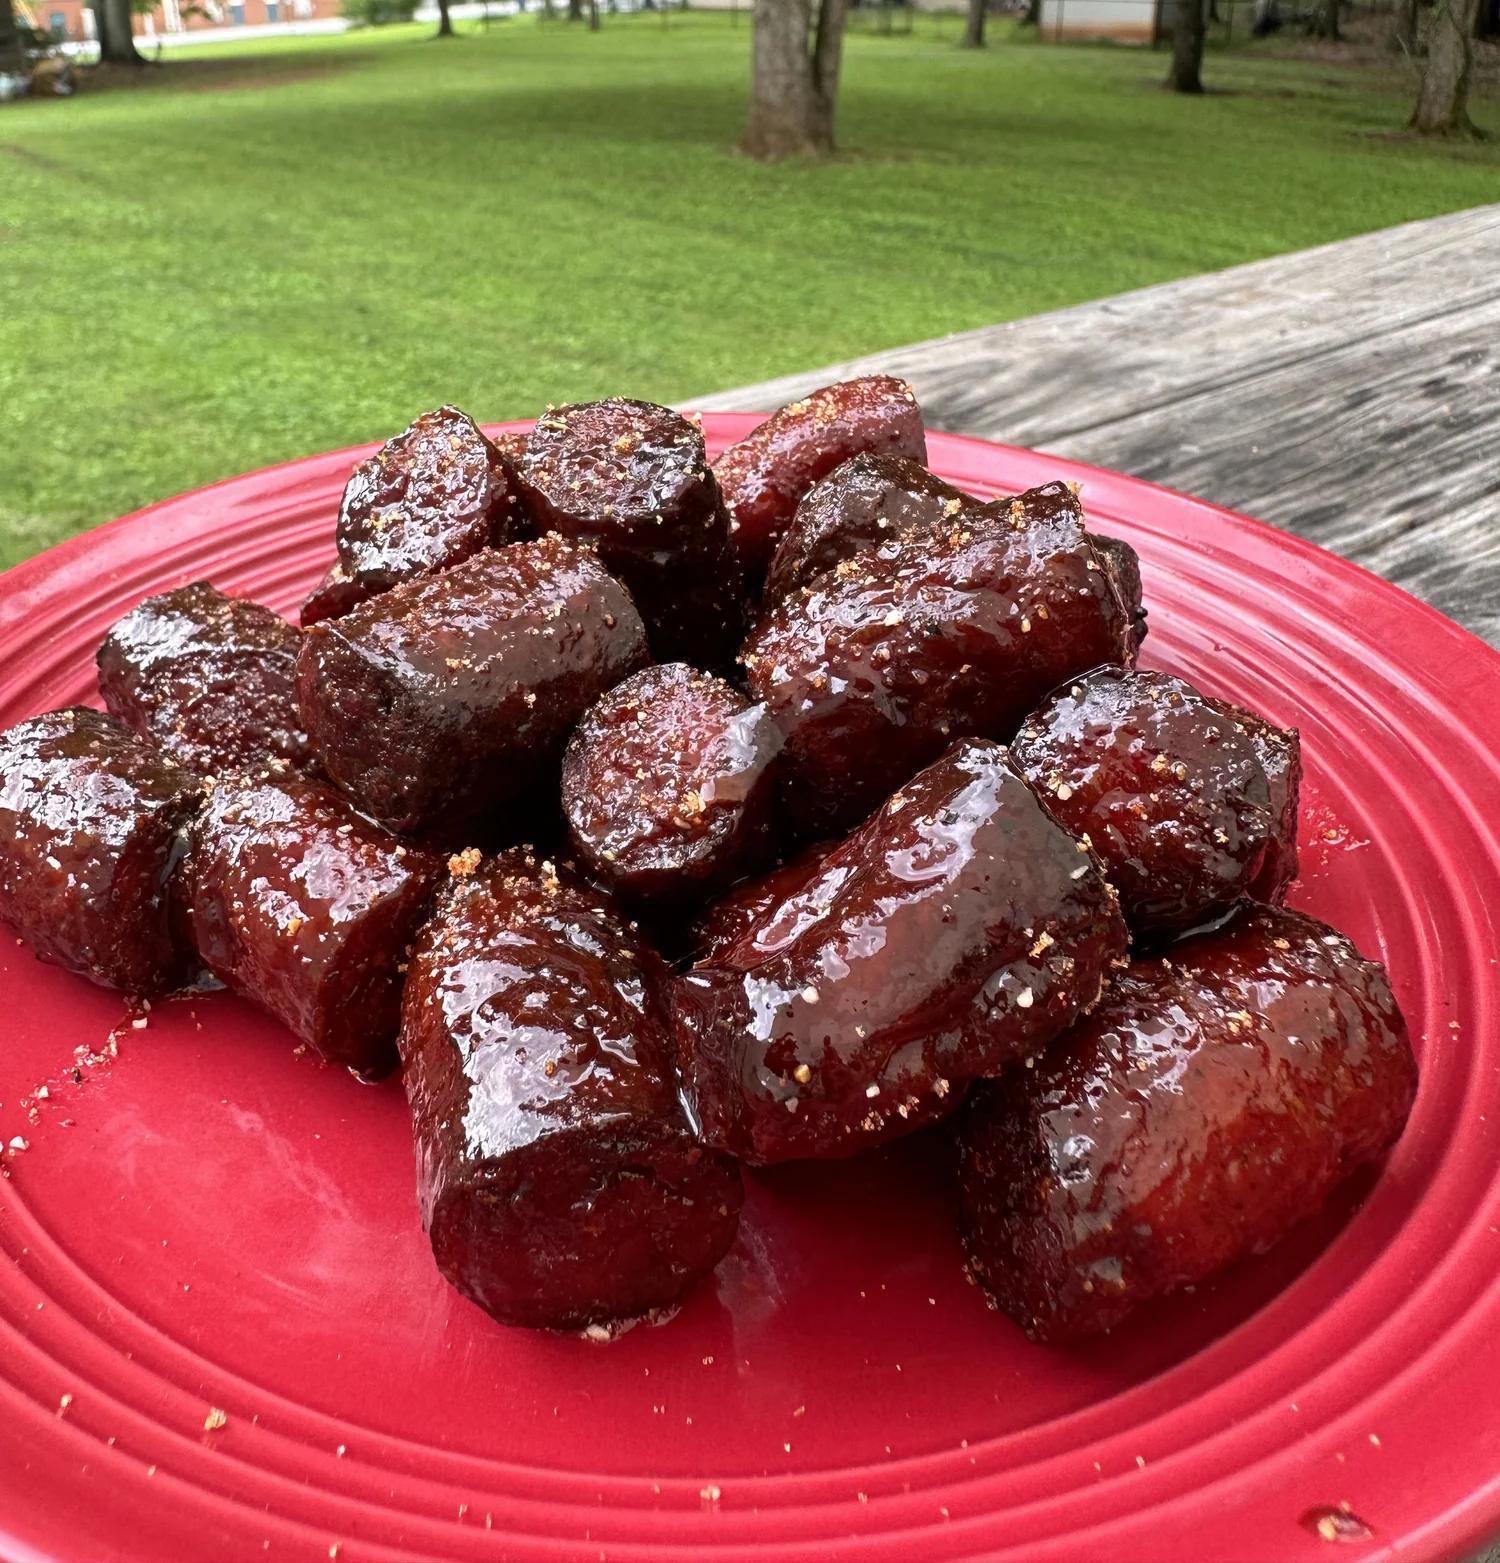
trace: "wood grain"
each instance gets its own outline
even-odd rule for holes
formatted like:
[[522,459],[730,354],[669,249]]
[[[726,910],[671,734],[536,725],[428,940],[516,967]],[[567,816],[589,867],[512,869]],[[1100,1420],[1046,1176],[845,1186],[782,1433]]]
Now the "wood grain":
[[1492,205],[1035,317],[869,355],[849,362],[682,402],[695,408],[771,409],[833,379],[877,370],[912,380],[931,427],[1001,439],[1139,475],[1285,527],[1375,570],[1500,647],[1500,205]]

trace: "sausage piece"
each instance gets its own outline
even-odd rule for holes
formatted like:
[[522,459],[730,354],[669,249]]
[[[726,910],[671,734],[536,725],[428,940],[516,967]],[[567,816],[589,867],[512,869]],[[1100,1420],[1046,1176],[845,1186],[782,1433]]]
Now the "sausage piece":
[[1138,649],[1148,633],[1148,615],[1144,603],[1139,557],[1132,545],[1121,539],[1092,533],[1095,549],[1102,566],[1111,579],[1131,621],[1131,637],[1134,648]]
[[961,511],[936,528],[900,535],[889,547],[848,560],[774,605],[747,641],[743,655],[751,697],[764,701],[785,735],[782,798],[792,825],[808,837],[830,834],[859,820],[884,796],[962,735],[1009,739],[1034,705],[1063,679],[1101,664],[1127,662],[1132,654],[1129,619],[1085,529],[1076,496],[1063,484],[1050,484],[999,505]]
[[1302,765],[1300,739],[1297,729],[1284,729],[1250,712],[1241,712],[1240,722],[1250,733],[1269,783],[1272,812],[1277,824],[1261,868],[1250,888],[1252,898],[1271,904],[1279,903],[1298,872],[1298,821]]
[[585,714],[569,743],[562,770],[562,797],[572,845],[590,873],[623,895],[640,902],[670,903],[702,898],[767,858],[771,850],[770,817],[780,733],[761,706],[754,706],[723,680],[678,663],[644,669],[615,687]]
[[1060,1341],[1109,1329],[1149,1299],[1199,1281],[1240,1257],[1265,1250],[1319,1206],[1348,1172],[1380,1156],[1401,1132],[1415,1093],[1416,1070],[1405,1026],[1382,967],[1361,958],[1346,938],[1309,916],[1255,906],[1218,931],[1185,941],[1163,956],[1135,964],[1115,982],[1096,1011],[1057,1041],[1038,1069],[977,1087],[958,1126],[960,1219],[969,1268],[989,1298],[1039,1340]]
[[768,605],[844,561],[877,551],[899,536],[931,528],[981,503],[931,473],[921,462],[908,457],[861,453],[842,463],[805,493],[776,547],[766,579],[763,599]]
[[674,982],[674,1020],[684,1081],[706,1139],[752,1163],[846,1156],[907,1133],[952,1111],[967,1083],[1036,1052],[1097,999],[1107,969],[1124,951],[1125,935],[1114,897],[1091,855],[1048,816],[998,744],[970,740],[956,745],[909,783],[858,831],[811,864],[811,872],[783,871],[786,893],[754,919],[721,919],[711,955]]
[[804,851],[799,856],[758,879],[746,880],[705,908],[689,929],[688,949],[695,964],[715,965],[719,956],[740,947],[744,953],[727,957],[730,964],[755,964],[759,957],[752,949],[757,931],[769,925],[776,909],[806,889],[838,842],[823,842]]
[[229,987],[260,1005],[324,1057],[367,1078],[377,1078],[394,1068],[403,970],[408,946],[427,908],[440,871],[436,857],[412,847],[355,813],[333,789],[308,779],[263,777],[220,780],[192,830],[187,878],[190,925],[204,964]]
[[147,599],[112,626],[96,654],[99,687],[108,710],[183,767],[209,776],[236,770],[306,766],[311,756],[295,703],[295,667],[300,638],[294,627],[264,605],[226,595],[208,582],[196,582]]
[[28,719],[0,734],[0,915],[41,959],[137,997],[150,997],[188,979],[195,965],[190,950],[175,936],[168,889],[185,845],[184,829],[202,798],[202,780],[177,767],[112,716],[77,706]]
[[735,545],[748,579],[761,581],[779,540],[809,488],[843,462],[862,451],[926,461],[925,433],[916,396],[907,381],[875,374],[824,387],[784,407],[719,456],[713,466],[733,521]]
[[697,1142],[678,1098],[660,1000],[661,969],[654,953],[597,893],[560,880],[550,864],[528,866],[511,853],[450,886],[414,949],[404,1000],[400,1050],[415,1129],[420,1206],[439,1269],[453,1286],[504,1323],[566,1329],[632,1317],[673,1302],[722,1258],[736,1231],[742,1191],[734,1163]]
[[1295,749],[1297,735],[1272,728],[1241,708],[1203,695],[1182,679],[1163,672],[1102,668],[1066,684],[1028,718],[1011,747],[1016,763],[1058,820],[1076,836],[1088,836],[1119,893],[1126,920],[1137,938],[1183,933],[1222,914],[1255,888],[1270,854],[1281,852],[1282,810],[1274,805],[1260,750],[1273,732],[1284,748]]
[[481,553],[439,576],[402,583],[341,617],[306,630],[298,668],[298,700],[304,723],[323,767],[369,814],[401,832],[435,827],[513,800],[544,780],[555,786],[557,761],[572,725],[597,697],[648,660],[643,625],[625,589],[587,551],[552,536]]
[[383,591],[401,581],[442,572],[486,547],[503,545],[522,536],[527,522],[514,466],[462,411],[447,404],[424,414],[354,469],[342,497],[336,532],[339,561],[350,581],[370,594]]
[[529,449],[530,432],[523,430],[501,430],[493,436],[491,442],[502,457],[518,465]]
[[538,526],[597,548],[601,563],[626,584],[646,625],[654,655],[660,661],[684,660],[708,668],[728,667],[745,630],[745,610],[740,579],[729,536],[729,521],[705,454],[701,429],[672,410],[628,397],[553,408],[538,420],[520,469]]
[[[1026,514],[1034,507],[1045,510],[1067,502],[1062,491],[1070,485],[1049,484],[1015,497],[982,502],[932,474],[919,463],[906,458],[860,454],[841,465],[806,493],[776,550],[765,584],[764,603],[771,603],[843,562],[884,548],[900,535],[928,531],[962,514],[984,511],[1010,516],[1018,502]],[[1096,555],[1132,622],[1132,640],[1137,649],[1147,632],[1138,555],[1128,542],[1090,532]]]
[[299,622],[304,628],[327,619],[341,617],[375,592],[351,579],[341,562],[335,561],[303,603],[299,615]]

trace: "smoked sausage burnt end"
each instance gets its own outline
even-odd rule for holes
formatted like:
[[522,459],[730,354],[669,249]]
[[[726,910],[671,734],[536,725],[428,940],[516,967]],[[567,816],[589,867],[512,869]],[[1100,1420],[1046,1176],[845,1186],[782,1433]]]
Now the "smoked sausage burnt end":
[[648,660],[643,625],[625,589],[588,553],[554,536],[481,554],[434,578],[403,583],[338,619],[306,630],[298,668],[298,697],[304,722],[323,767],[367,812],[398,831],[434,827],[518,797],[540,781],[554,782],[560,751],[573,724],[596,698]]
[[255,1001],[330,1061],[371,1079],[390,1072],[396,1062],[395,1043],[406,950],[428,906],[440,871],[437,860],[356,814],[333,789],[303,778],[221,780],[194,827],[187,877],[192,931],[204,964],[229,987]]
[[1099,562],[1076,500],[1064,485],[1050,485],[995,506],[960,512],[936,527],[899,536],[889,547],[847,561],[774,605],[747,642],[743,656],[751,695],[765,703],[784,733],[783,798],[791,822],[809,838],[847,828],[959,736],[1009,738],[1036,703],[1062,680],[1100,664],[1126,662],[1132,652],[1127,613]]
[[763,877],[745,881],[706,908],[690,927],[688,944],[693,960],[699,965],[714,965],[717,954],[742,946],[748,953],[758,932],[770,925],[777,909],[806,888],[839,842],[824,842],[810,848]]
[[0,915],[41,959],[135,996],[152,996],[188,978],[195,963],[174,933],[169,904],[169,883],[183,851],[185,826],[201,800],[203,785],[109,715],[79,706],[34,717],[0,734]]
[[672,1302],[720,1260],[735,1234],[742,1192],[735,1164],[696,1141],[678,1099],[660,1001],[661,968],[652,950],[592,891],[561,882],[548,864],[528,870],[512,853],[449,888],[414,950],[405,995],[400,1049],[415,1128],[420,1205],[439,1269],[456,1288],[504,1323],[567,1329],[632,1316]]
[[1138,555],[1133,547],[1122,539],[1101,535],[1096,532],[1091,534],[1100,563],[1111,579],[1130,619],[1133,649],[1138,649],[1148,633],[1148,616],[1143,599],[1143,589]]
[[852,456],[864,452],[926,461],[926,444],[920,409],[910,384],[896,377],[876,375],[833,384],[781,408],[742,440],[724,450],[713,465],[733,521],[735,546],[749,579],[759,582],[802,497],[815,483]]
[[[1127,922],[1137,937],[1179,933],[1207,922],[1250,894],[1270,854],[1279,853],[1281,824],[1253,729],[1267,726],[1247,711],[1204,695],[1167,672],[1105,669],[1087,673],[1056,692],[1026,721],[1011,748],[1015,761],[1057,819],[1076,836],[1088,836],[1118,892]],[[1296,734],[1276,730],[1283,745],[1296,746]]]
[[1302,765],[1300,739],[1297,729],[1285,729],[1246,711],[1239,717],[1253,741],[1269,783],[1272,810],[1277,826],[1264,861],[1250,891],[1252,897],[1270,904],[1280,903],[1298,872],[1298,824]]
[[769,604],[845,561],[873,552],[908,533],[931,528],[980,502],[931,473],[921,462],[906,457],[861,453],[842,463],[804,495],[777,546],[765,582],[764,601]]
[[[1076,506],[1076,488],[1055,481],[1013,497],[981,502],[937,477],[919,463],[905,458],[860,454],[841,465],[806,493],[776,550],[766,582],[764,601],[769,604],[845,561],[880,550],[900,536],[929,531],[963,513],[986,512],[1015,520]],[[1138,557],[1129,543],[1090,532],[1096,555],[1132,622],[1132,642],[1137,647],[1147,633]]]
[[[848,1156],[920,1127],[951,1112],[967,1083],[1033,1054],[1096,1000],[1109,965],[1123,954],[1125,937],[1114,896],[1090,854],[1048,816],[998,745],[973,740],[956,746],[910,782],[851,837],[800,869],[781,871],[786,897],[764,909],[761,920],[721,918],[711,955],[673,985],[681,1072],[706,1138],[752,1163]],[[757,904],[741,892],[740,907]]]
[[672,902],[704,897],[771,855],[770,816],[780,732],[761,706],[754,706],[722,680],[679,664],[647,668],[618,685],[586,713],[570,741],[562,771],[562,794],[572,845],[592,874],[636,901]]
[[551,408],[536,424],[520,469],[538,526],[597,549],[601,562],[627,585],[645,623],[656,660],[683,660],[712,669],[729,666],[745,629],[745,609],[740,578],[729,537],[729,520],[706,457],[700,428],[669,409],[629,398]]
[[311,755],[295,704],[295,667],[300,638],[295,627],[261,604],[226,595],[207,582],[197,582],[147,599],[112,626],[97,652],[98,684],[108,710],[183,767],[206,775],[266,767],[304,767]]
[[1378,1157],[1399,1135],[1413,1099],[1417,1076],[1405,1026],[1381,966],[1361,959],[1348,940],[1309,916],[1256,906],[1224,928],[1174,946],[1167,956],[1137,963],[1116,980],[1097,1010],[1056,1042],[1039,1068],[976,1088],[958,1128],[960,1219],[970,1269],[990,1299],[1038,1339],[1059,1341],[1108,1329],[1149,1299],[1203,1279],[1239,1257],[1264,1250],[1313,1211],[1351,1170]]
[[519,540],[527,522],[513,463],[492,444],[466,414],[447,404],[423,415],[354,469],[343,494],[336,530],[339,561],[351,584],[370,594],[383,591],[405,579],[435,574],[465,560],[483,548]]
[[341,617],[374,593],[351,579],[340,562],[335,561],[303,603],[300,610],[299,621],[304,628],[327,619]]

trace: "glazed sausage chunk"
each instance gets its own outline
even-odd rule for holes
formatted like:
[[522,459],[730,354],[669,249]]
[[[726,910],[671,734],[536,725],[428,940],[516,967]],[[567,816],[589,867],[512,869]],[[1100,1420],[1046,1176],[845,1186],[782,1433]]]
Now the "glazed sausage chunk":
[[521,538],[527,525],[514,466],[461,410],[447,404],[423,415],[354,469],[343,494],[336,530],[339,561],[352,584],[370,593],[381,592],[402,581],[441,572],[489,546],[499,546]]
[[643,625],[626,591],[589,552],[553,536],[482,553],[436,577],[404,583],[336,619],[305,630],[298,672],[298,699],[305,725],[323,767],[367,812],[398,831],[432,828],[510,801],[546,779],[555,787],[560,752],[575,721],[597,697],[648,660]]
[[326,1058],[370,1079],[394,1068],[403,968],[407,948],[428,906],[440,871],[437,860],[356,814],[333,789],[303,777],[221,780],[193,828],[187,876],[191,928],[204,964],[229,987],[260,1005]]
[[309,761],[309,748],[295,702],[295,668],[300,638],[295,627],[261,604],[226,595],[207,582],[197,582],[145,600],[111,628],[97,652],[98,684],[108,710],[183,767],[207,775],[243,769],[301,767]]
[[842,463],[805,493],[776,548],[766,579],[763,599],[768,605],[848,559],[872,553],[910,532],[928,530],[966,510],[978,507],[981,503],[931,473],[922,463],[909,457],[861,453]]
[[1131,637],[1134,646],[1137,650],[1146,637],[1148,616],[1143,601],[1143,590],[1138,553],[1124,540],[1092,533],[1095,549],[1102,566],[1111,579],[1131,621]]
[[706,457],[700,428],[669,409],[627,397],[554,408],[537,421],[520,470],[539,526],[597,548],[601,562],[627,585],[646,625],[654,654],[658,661],[684,660],[710,668],[729,666],[745,629],[745,610],[739,573],[730,540],[728,517]]
[[494,435],[491,442],[502,457],[517,465],[526,454],[530,443],[530,432],[525,430],[501,430]]
[[674,983],[675,1024],[684,1082],[707,1140],[752,1163],[847,1156],[916,1129],[952,1111],[968,1082],[1036,1052],[1097,999],[1106,970],[1124,952],[1124,932],[1113,894],[1089,853],[1048,816],[998,744],[970,740],[956,746],[909,783],[854,834],[803,870],[783,871],[786,894],[754,919],[721,920],[711,955]]
[[202,798],[202,781],[174,765],[115,718],[79,706],[37,716],[0,733],[0,913],[39,958],[135,996],[153,996],[188,978],[195,965],[190,952],[175,936],[168,887],[185,845],[184,829]]
[[797,857],[760,878],[746,880],[705,908],[690,927],[688,945],[694,963],[713,966],[718,955],[742,945],[748,949],[758,929],[769,923],[777,908],[801,893],[818,873],[827,857],[840,843],[824,842],[805,850]]
[[[1270,855],[1281,853],[1282,812],[1274,803],[1255,731],[1267,725],[1239,707],[1203,695],[1183,680],[1163,672],[1104,668],[1089,673],[1060,689],[1028,719],[1011,747],[1016,763],[1063,825],[1092,842],[1119,894],[1127,921],[1136,937],[1181,933],[1221,915],[1254,889]],[[1275,730],[1284,747],[1295,748],[1297,735]]]
[[340,617],[375,593],[352,579],[339,561],[335,561],[303,603],[299,615],[299,622],[304,628],[327,619]]
[[1064,485],[1051,485],[995,507],[960,512],[935,529],[904,534],[888,547],[847,561],[774,605],[747,641],[743,656],[751,696],[765,703],[785,735],[782,799],[792,824],[809,838],[845,829],[959,736],[1009,738],[1036,703],[1063,679],[1103,663],[1125,663],[1132,653],[1128,615],[1097,558],[1074,495]]
[[920,409],[910,384],[894,377],[875,374],[824,387],[780,409],[717,459],[713,466],[733,521],[736,548],[749,579],[761,580],[777,544],[806,491],[843,462],[862,451],[926,461],[925,435]]
[[1038,1069],[977,1088],[958,1127],[961,1226],[970,1269],[990,1300],[1037,1338],[1055,1342],[1108,1329],[1149,1299],[1202,1280],[1236,1259],[1266,1249],[1319,1206],[1348,1172],[1380,1156],[1399,1135],[1413,1100],[1416,1070],[1404,1023],[1381,966],[1361,959],[1348,940],[1309,916],[1256,906],[1221,930],[1176,945],[1167,956],[1136,963],[1116,981],[1097,1010],[1058,1040]]
[[721,1259],[735,1234],[742,1194],[735,1164],[696,1141],[678,1098],[661,1007],[661,971],[655,955],[599,894],[561,881],[548,863],[527,867],[509,854],[449,888],[414,950],[404,1001],[401,1052],[415,1126],[420,1204],[439,1270],[461,1292],[504,1323],[566,1329],[633,1317],[673,1302]]
[[[859,454],[840,466],[806,493],[778,546],[765,584],[764,601],[767,605],[847,560],[883,550],[898,537],[927,532],[961,515],[983,513],[1027,521],[1077,509],[1077,490],[1070,484],[1050,483],[1013,497],[983,502],[938,478],[919,463],[906,458]],[[1099,565],[1109,577],[1132,622],[1132,641],[1137,648],[1147,632],[1139,561],[1134,549],[1121,540],[1090,533]]]
[[562,796],[573,848],[591,874],[625,896],[643,902],[679,902],[702,897],[768,858],[771,849],[770,816],[780,733],[761,706],[754,706],[724,681],[678,663],[644,669],[615,687],[586,713],[570,741],[562,771]]
[[1272,812],[1277,824],[1264,861],[1249,892],[1253,898],[1272,904],[1280,902],[1298,872],[1298,843],[1297,839],[1302,762],[1299,733],[1294,729],[1284,729],[1249,712],[1240,712],[1240,723],[1249,731],[1268,780]]

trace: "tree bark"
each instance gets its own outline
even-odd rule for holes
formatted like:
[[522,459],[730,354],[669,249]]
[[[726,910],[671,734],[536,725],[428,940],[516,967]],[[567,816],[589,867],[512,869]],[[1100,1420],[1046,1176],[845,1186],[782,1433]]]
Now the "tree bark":
[[1204,49],[1205,28],[1202,0],[1176,0],[1172,25],[1173,47],[1172,59],[1166,84],[1172,90],[1183,93],[1202,93],[1201,68]]
[[1026,11],[1022,19],[1023,24],[1039,26],[1041,21],[1042,0],[1027,0]]
[[28,68],[18,33],[11,0],[0,0],[0,74],[17,75],[26,75]]
[[1466,135],[1478,138],[1480,133],[1468,115],[1467,102],[1472,62],[1471,42],[1479,0],[1439,0],[1428,41],[1428,49],[1416,104],[1409,124],[1420,133],[1438,135]]
[[1316,14],[1313,29],[1315,35],[1332,41],[1340,41],[1339,10],[1339,0],[1323,0]]
[[1478,39],[1486,39],[1500,36],[1500,0],[1481,0],[1477,10],[1474,36]]
[[135,46],[130,0],[94,0],[93,7],[96,19],[101,61],[139,66],[147,63]]
[[584,0],[568,0],[568,18],[569,22],[582,21],[585,15],[584,6]]
[[793,155],[823,156],[832,152],[847,0],[755,0],[752,91],[749,115],[739,150],[767,162]]
[[439,23],[436,37],[451,37],[455,35],[450,14],[450,0],[437,0],[439,12]]
[[968,6],[966,30],[962,41],[965,47],[977,48],[985,46],[986,0],[969,0]]
[[597,0],[588,0],[588,11],[589,27],[591,31],[598,31],[600,26],[599,14]]
[[1388,42],[1393,51],[1415,57],[1419,48],[1418,23],[1418,0],[1398,0]]

